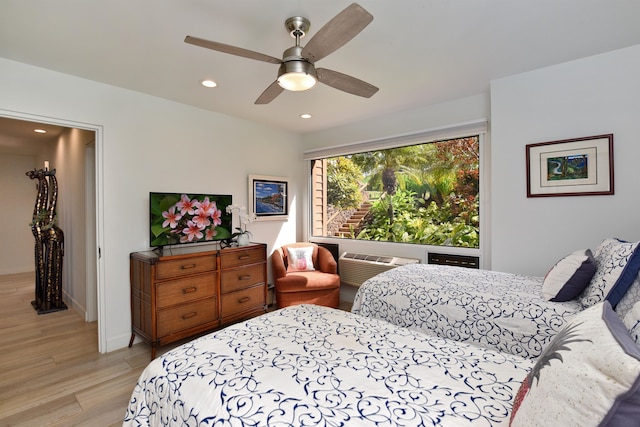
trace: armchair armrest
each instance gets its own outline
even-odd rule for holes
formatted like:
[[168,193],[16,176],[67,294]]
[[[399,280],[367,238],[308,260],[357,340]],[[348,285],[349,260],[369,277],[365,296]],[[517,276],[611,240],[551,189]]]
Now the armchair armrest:
[[317,261],[317,269],[325,273],[337,274],[337,263],[330,251],[324,247],[318,246]]
[[287,271],[286,273],[286,268],[282,254],[281,249],[277,249],[271,254],[272,266],[272,271],[274,278],[274,280],[279,278],[286,277]]

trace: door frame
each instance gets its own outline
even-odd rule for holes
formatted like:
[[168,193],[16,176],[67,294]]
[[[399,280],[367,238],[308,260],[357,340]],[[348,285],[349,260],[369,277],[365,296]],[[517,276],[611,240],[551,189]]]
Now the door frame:
[[[64,119],[37,115],[21,112],[0,109],[0,116],[20,120],[49,124],[71,128],[82,129],[95,132],[94,180],[95,184],[94,190],[95,198],[95,250],[88,252],[95,254],[95,257],[87,257],[87,263],[95,262],[97,307],[98,350],[101,354],[106,352],[107,335],[105,304],[104,260],[101,254],[101,250],[104,246],[104,219],[103,157],[103,126]],[[89,303],[85,300],[85,306]]]
[[[96,278],[97,274],[96,269],[97,252],[96,233],[88,232],[85,237],[86,265],[86,284],[85,321],[89,322],[98,321],[98,316],[97,287]],[[95,177],[96,173],[95,162],[95,138],[85,145],[84,155],[85,169],[85,230],[91,231],[96,229],[96,217],[95,213],[96,207],[96,182]]]

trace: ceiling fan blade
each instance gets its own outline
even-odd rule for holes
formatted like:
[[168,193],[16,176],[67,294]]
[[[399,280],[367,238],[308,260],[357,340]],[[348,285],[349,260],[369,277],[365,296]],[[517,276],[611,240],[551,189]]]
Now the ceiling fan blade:
[[225,44],[208,40],[190,36],[186,36],[184,42],[187,43],[225,53],[261,61],[281,65],[282,60],[274,57],[249,50]]
[[276,80],[269,86],[265,90],[258,98],[255,102],[255,104],[267,104],[274,100],[278,95],[285,90],[280,86]]
[[335,71],[318,67],[317,72],[319,81],[336,89],[355,95],[367,98],[369,98],[375,94],[378,90],[378,88],[368,83],[354,77]]
[[302,56],[313,63],[325,57],[345,44],[353,38],[360,32],[373,20],[373,16],[358,4],[353,3],[324,25],[309,41],[302,50]]

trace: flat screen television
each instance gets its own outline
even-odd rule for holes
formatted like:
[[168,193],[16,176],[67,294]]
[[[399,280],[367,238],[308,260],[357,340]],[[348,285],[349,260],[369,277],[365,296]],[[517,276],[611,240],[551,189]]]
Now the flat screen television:
[[150,211],[150,247],[159,247],[173,245],[221,241],[232,237],[232,214],[226,212],[226,207],[232,204],[232,195],[224,195],[181,193],[169,193],[151,192],[149,197]]

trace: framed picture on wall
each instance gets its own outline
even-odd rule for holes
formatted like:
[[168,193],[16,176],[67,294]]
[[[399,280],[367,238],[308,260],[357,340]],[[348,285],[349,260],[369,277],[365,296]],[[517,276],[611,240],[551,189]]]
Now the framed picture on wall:
[[258,175],[249,175],[249,198],[250,214],[254,215],[257,221],[266,220],[288,220],[289,204],[288,198],[289,186],[288,178]]
[[526,161],[527,197],[571,196],[590,195],[614,195],[613,133],[594,136],[539,143],[526,145]]

